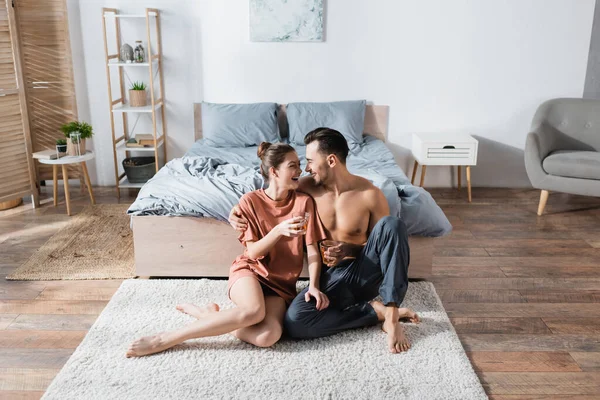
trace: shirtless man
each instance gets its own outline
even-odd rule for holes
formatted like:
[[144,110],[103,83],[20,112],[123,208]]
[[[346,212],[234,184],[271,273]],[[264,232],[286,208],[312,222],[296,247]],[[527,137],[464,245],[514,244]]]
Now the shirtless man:
[[[383,323],[382,328],[387,334],[387,344],[390,352],[397,353],[408,350],[410,346],[400,322],[402,318],[418,324],[420,318],[410,309],[400,307],[408,287],[409,248],[406,226],[400,219],[390,216],[388,203],[383,193],[366,179],[350,174],[345,164],[349,149],[346,140],[337,130],[319,127],[305,136],[307,165],[305,170],[312,175],[301,179],[299,190],[312,196],[316,203],[317,213],[326,231],[327,238],[341,243],[325,252],[324,263],[331,267],[323,270],[321,276],[321,290],[329,297],[330,305],[327,309],[317,310],[313,300],[305,300],[306,289],[295,298],[286,312],[284,328],[292,338],[315,338],[334,334],[348,329]],[[233,227],[242,232],[246,229],[246,221],[239,216],[237,206],[230,212],[229,221]],[[373,300],[379,293],[383,302]]]

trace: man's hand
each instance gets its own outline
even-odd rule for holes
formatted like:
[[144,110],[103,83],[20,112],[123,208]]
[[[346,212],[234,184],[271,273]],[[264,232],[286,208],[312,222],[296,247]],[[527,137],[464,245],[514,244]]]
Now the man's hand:
[[248,226],[248,222],[242,215],[241,208],[240,210],[239,205],[235,205],[230,212],[228,220],[231,226],[236,230],[241,232],[245,232]]
[[350,258],[356,258],[360,252],[363,246],[349,243],[341,242],[338,245],[327,248],[324,253],[324,261],[328,267],[332,267],[340,263],[343,259]]
[[316,300],[316,309],[320,311],[328,307],[329,305],[329,300],[327,296],[322,292],[318,289],[313,286],[309,286],[309,288],[305,295],[305,302],[309,302],[311,297],[314,297]]

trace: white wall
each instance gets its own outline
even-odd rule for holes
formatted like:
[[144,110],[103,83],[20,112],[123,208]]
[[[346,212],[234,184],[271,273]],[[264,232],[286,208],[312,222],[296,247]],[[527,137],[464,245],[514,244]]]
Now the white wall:
[[[68,0],[73,47],[82,46],[82,52],[74,51],[76,70],[85,69],[76,82],[81,118],[88,118],[97,132],[94,143],[98,156],[96,182],[101,185],[114,185],[114,179],[101,23],[101,7],[117,7],[122,12],[139,13],[145,6],[162,9],[162,24],[170,158],[182,155],[193,142],[193,102],[324,101],[359,99],[390,106],[389,143],[401,166],[409,176],[412,163],[409,150],[411,132],[466,132],[477,136],[480,141],[479,164],[473,171],[473,185],[478,186],[529,186],[523,165],[523,147],[533,113],[540,102],[553,97],[582,97],[584,84],[595,0],[423,0],[418,2],[405,0],[326,0],[324,43],[250,43],[248,32],[248,0],[157,1],[119,0]],[[449,167],[437,167],[428,169],[426,186],[447,186],[451,183]],[[131,44],[136,38],[123,38]]]

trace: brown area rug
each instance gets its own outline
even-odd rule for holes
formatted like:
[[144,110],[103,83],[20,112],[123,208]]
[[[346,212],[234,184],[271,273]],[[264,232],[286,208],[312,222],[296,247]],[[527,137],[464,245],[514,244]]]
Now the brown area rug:
[[5,279],[10,280],[82,280],[105,279],[123,279],[135,277],[134,268],[133,236],[130,226],[130,217],[125,213],[129,205],[119,204],[107,204],[87,207],[56,233],[21,266]]

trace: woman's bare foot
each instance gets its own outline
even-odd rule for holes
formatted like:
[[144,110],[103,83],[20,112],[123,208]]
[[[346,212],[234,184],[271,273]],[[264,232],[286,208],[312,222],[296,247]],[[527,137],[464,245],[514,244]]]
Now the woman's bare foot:
[[200,319],[204,315],[211,312],[217,312],[220,310],[219,306],[215,303],[211,303],[201,307],[190,303],[185,303],[176,306],[177,310],[184,313],[196,318],[196,319]]
[[415,312],[408,308],[400,308],[398,309],[399,313],[399,317],[401,321],[406,322],[406,321],[417,324],[421,322],[420,318]]
[[133,357],[138,357],[156,353],[161,352],[171,347],[163,338],[161,334],[158,335],[143,337],[133,342],[130,346],[126,353],[126,358]]
[[387,338],[388,348],[391,353],[398,353],[406,351],[411,347],[410,343],[406,337],[404,330],[401,324],[396,322],[389,321],[385,320],[382,326],[383,331],[387,333],[388,337]]

